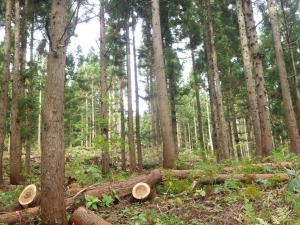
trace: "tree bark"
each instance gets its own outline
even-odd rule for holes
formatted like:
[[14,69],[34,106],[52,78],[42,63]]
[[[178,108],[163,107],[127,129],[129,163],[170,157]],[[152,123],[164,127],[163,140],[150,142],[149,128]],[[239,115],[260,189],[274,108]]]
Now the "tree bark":
[[64,92],[65,76],[66,54],[66,36],[68,9],[68,0],[53,0],[51,7],[51,15],[49,23],[50,27],[49,34],[49,40],[50,44],[48,58],[47,73],[44,102],[42,111],[43,127],[42,138],[41,171],[41,214],[42,224],[46,225],[47,224],[52,225],[57,224],[66,225],[66,211],[64,201],[64,190],[63,186],[65,174],[65,159],[64,126]]
[[133,42],[133,50],[134,68],[134,72],[135,90],[136,110],[136,142],[138,161],[138,169],[142,169],[142,162],[143,164],[142,155],[142,147],[141,142],[140,127],[140,123],[139,104],[139,91],[137,67],[136,53],[135,36],[135,28],[136,22],[133,14],[132,16],[133,24],[132,28]]
[[284,23],[285,34],[287,43],[287,47],[289,51],[290,59],[290,63],[292,64],[292,68],[293,72],[292,79],[294,84],[294,88],[296,99],[296,113],[298,121],[299,124],[300,120],[300,94],[298,81],[297,76],[297,72],[294,55],[292,48],[291,39],[290,35],[291,31],[289,30],[288,25],[287,19],[284,7],[284,3],[283,0],[280,0],[281,6],[281,10],[283,15]]
[[299,135],[294,111],[290,91],[290,87],[288,81],[286,68],[284,60],[283,49],[282,50],[281,38],[278,23],[275,7],[275,4],[273,0],[267,0],[268,7],[273,36],[274,45],[275,49],[277,65],[278,68],[281,87],[282,92],[284,109],[285,113],[285,117],[287,122],[288,132],[290,140],[290,149],[292,153],[300,154],[300,150]]
[[[101,128],[101,134],[104,138],[105,141],[108,142],[108,132],[109,134],[108,127],[108,97],[109,99],[108,92],[107,82],[106,63],[106,44],[105,33],[104,4],[104,0],[99,0],[100,4],[100,11],[99,15],[100,19],[100,57],[101,79],[101,103],[100,113],[101,113],[100,117],[102,121]],[[102,149],[102,173],[106,175],[109,171],[109,144],[107,143],[103,146],[106,146]]]
[[236,0],[237,15],[238,19],[240,39],[243,59],[243,63],[245,76],[246,80],[246,85],[247,89],[251,115],[254,132],[256,151],[256,156],[261,157],[262,155],[262,140],[260,122],[258,107],[258,103],[257,102],[255,89],[251,65],[251,61],[250,57],[247,37],[245,21],[244,17],[242,0]]
[[224,112],[223,99],[221,87],[219,74],[218,63],[217,55],[214,38],[214,35],[212,19],[210,7],[210,1],[208,0],[203,0],[207,2],[206,3],[207,16],[208,24],[208,29],[210,44],[211,52],[211,56],[212,58],[207,60],[212,60],[213,71],[214,79],[215,80],[211,81],[215,83],[216,103],[216,108],[217,120],[218,126],[215,128],[219,129],[218,134],[219,132],[220,143],[218,151],[217,156],[218,161],[229,158],[229,149],[227,133],[226,128],[225,116]]
[[2,172],[3,164],[4,141],[5,140],[6,132],[6,117],[8,102],[9,81],[10,79],[10,55],[11,33],[11,22],[12,4],[11,0],[7,0],[6,3],[5,27],[4,46],[3,66],[2,73],[2,79],[0,97],[0,109],[1,107],[0,114],[0,186],[2,186],[3,182],[3,170]]
[[128,105],[128,137],[129,151],[130,171],[132,173],[136,171],[136,161],[135,150],[134,133],[133,129],[134,129],[133,123],[133,119],[132,98],[132,89],[131,68],[131,62],[130,58],[131,56],[130,52],[129,21],[130,14],[129,7],[130,0],[127,0],[126,22],[126,57],[127,77],[127,85]]
[[262,157],[270,155],[273,148],[274,148],[273,144],[272,127],[271,129],[270,115],[268,105],[267,93],[266,89],[264,76],[262,64],[262,58],[259,49],[255,22],[253,14],[252,2],[253,1],[249,0],[244,2],[244,5],[246,17],[246,23],[248,35],[250,43],[250,47],[254,72],[255,72],[255,77],[257,100],[259,112],[261,132],[261,139]]
[[[201,148],[200,150],[204,152],[205,151],[204,142],[203,130],[202,121],[202,116],[200,100],[199,93],[199,85],[197,81],[198,80],[197,76],[195,60],[194,54],[194,50],[195,49],[191,48],[192,62],[193,69],[193,73],[195,89],[196,103],[197,115],[197,119],[198,125],[196,131],[197,131],[199,135],[198,140]],[[192,42],[190,37],[190,43]]]
[[78,209],[74,211],[69,220],[69,224],[76,225],[110,225],[112,224],[104,220],[98,216],[93,212],[83,207],[79,207]]
[[21,132],[22,120],[20,120],[18,102],[20,95],[20,76],[19,72],[20,64],[20,5],[19,0],[15,0],[15,25],[14,56],[14,61],[12,83],[12,92],[11,109],[11,113],[10,142],[10,183],[16,185],[20,183],[22,179],[21,172],[22,174],[22,149]]
[[163,56],[162,47],[161,32],[160,19],[159,0],[152,0],[152,12],[153,34],[154,61],[154,67],[156,78],[157,92],[159,116],[162,135],[163,145],[163,168],[174,168],[175,164],[176,156],[176,151],[174,139],[172,130],[168,98],[166,83]]

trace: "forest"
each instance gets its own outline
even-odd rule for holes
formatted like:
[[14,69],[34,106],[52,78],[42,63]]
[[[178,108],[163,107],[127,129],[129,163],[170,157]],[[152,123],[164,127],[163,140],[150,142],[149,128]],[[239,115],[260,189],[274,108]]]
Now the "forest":
[[[0,54],[0,224],[66,224],[79,225],[98,224],[102,225],[177,224],[300,224],[300,182],[299,178],[300,158],[300,93],[299,84],[300,52],[300,0],[294,0],[122,0],[0,0]],[[84,33],[78,26],[86,26],[94,21],[100,25],[84,31],[97,36],[94,43],[82,43],[74,47],[73,42]],[[88,50],[82,49],[89,44]]]

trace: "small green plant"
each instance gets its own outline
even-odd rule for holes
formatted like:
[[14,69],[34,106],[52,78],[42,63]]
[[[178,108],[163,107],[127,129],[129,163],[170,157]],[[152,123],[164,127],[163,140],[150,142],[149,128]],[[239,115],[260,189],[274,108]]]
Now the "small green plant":
[[198,189],[194,191],[196,192],[192,195],[197,196],[202,196],[202,197],[206,196],[206,191],[202,189]]
[[261,190],[256,186],[258,185],[253,184],[251,184],[249,185],[241,191],[242,196],[243,196],[248,199],[251,200],[256,200],[261,198],[262,194]]
[[101,202],[98,198],[98,197],[93,196],[89,195],[85,195],[86,203],[86,208],[90,209],[91,210],[98,210],[98,207],[101,206]]
[[288,186],[288,190],[292,192],[292,191],[297,190],[299,193],[300,189],[300,181],[298,177],[299,176],[299,172],[297,172],[294,170],[292,170],[285,168],[287,172],[288,173],[292,176],[294,177],[289,181]]
[[109,207],[113,205],[114,203],[114,198],[110,195],[102,194],[102,199],[100,203],[100,206],[104,206]]
[[248,223],[246,224],[255,224],[255,220],[256,220],[255,216],[256,212],[253,206],[252,207],[252,203],[249,202],[249,198],[248,200],[245,196],[244,199],[244,204],[242,208],[243,208],[244,217],[243,215],[244,220]]

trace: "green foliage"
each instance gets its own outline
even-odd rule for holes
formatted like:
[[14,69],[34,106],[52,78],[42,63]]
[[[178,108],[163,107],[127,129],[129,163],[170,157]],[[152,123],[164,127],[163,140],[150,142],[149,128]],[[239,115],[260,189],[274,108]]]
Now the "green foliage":
[[244,189],[241,190],[241,195],[250,200],[257,200],[261,198],[262,194],[262,193],[258,186],[254,184],[249,184],[251,185],[247,185]]
[[293,193],[289,191],[284,191],[282,197],[284,202],[291,206],[298,216],[299,218],[300,214],[300,199],[298,195],[296,195]]
[[101,206],[111,207],[114,203],[114,198],[110,195],[102,194],[102,199],[100,205]]
[[98,210],[98,207],[101,206],[101,202],[98,198],[98,197],[87,195],[85,195],[86,203],[86,208],[90,209],[91,210]]
[[6,192],[0,192],[0,205],[4,206],[7,205],[5,206],[14,205],[16,202],[16,198],[17,200],[22,191],[22,189],[18,188],[12,191]]
[[232,178],[233,179],[229,179],[225,180],[224,184],[222,185],[215,185],[214,188],[214,193],[216,194],[222,192],[231,192],[232,190],[236,190],[240,188],[241,184],[241,183],[238,179]]
[[[164,189],[164,194],[176,194],[180,193],[184,191],[188,191],[191,184],[189,180],[186,179],[182,180],[179,179],[174,177],[170,174],[166,172],[165,174]],[[158,190],[161,191],[163,190]]]
[[250,203],[248,199],[245,196],[244,201],[244,205],[242,206],[243,212],[243,218],[247,223],[248,224],[255,224],[255,220],[256,220],[255,218],[256,212],[252,204],[253,203]]

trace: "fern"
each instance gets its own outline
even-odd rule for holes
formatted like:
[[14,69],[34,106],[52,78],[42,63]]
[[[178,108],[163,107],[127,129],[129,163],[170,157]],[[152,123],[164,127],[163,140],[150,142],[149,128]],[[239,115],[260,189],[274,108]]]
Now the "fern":
[[276,215],[272,215],[271,219],[272,219],[273,224],[279,225],[283,222],[287,222],[285,221],[287,220],[289,215],[291,212],[291,211],[288,206],[284,206],[284,207],[277,208],[276,211]]
[[257,221],[258,219],[259,224],[256,225],[271,225],[269,223],[260,218],[256,218]]

